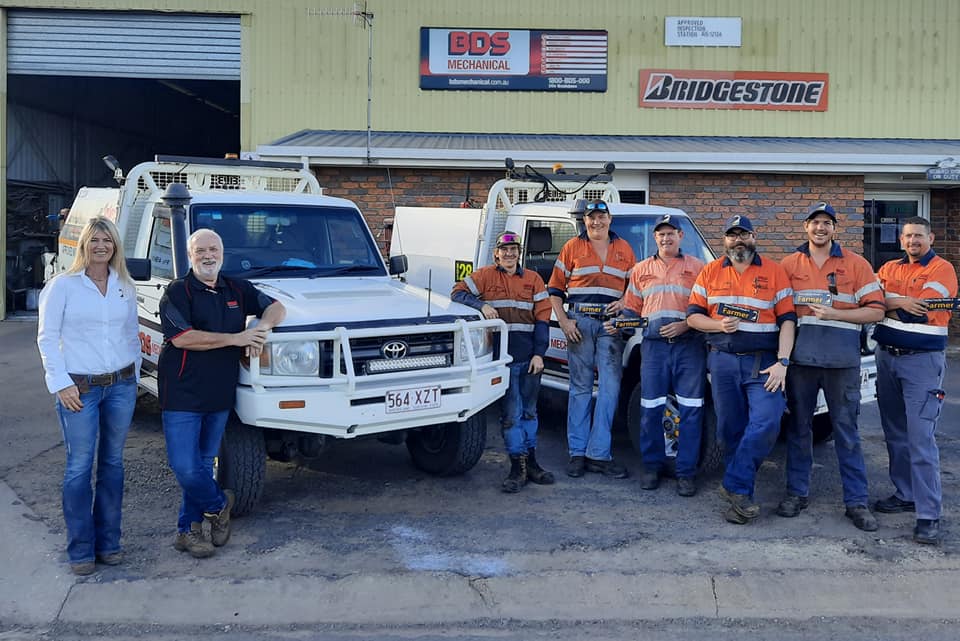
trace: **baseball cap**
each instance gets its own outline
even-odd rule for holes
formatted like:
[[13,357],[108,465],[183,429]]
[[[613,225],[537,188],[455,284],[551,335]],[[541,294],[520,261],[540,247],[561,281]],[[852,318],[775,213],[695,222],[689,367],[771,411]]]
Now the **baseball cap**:
[[833,207],[825,201],[820,201],[810,206],[807,210],[807,215],[805,220],[809,220],[818,214],[823,213],[829,216],[835,224],[837,222],[836,213]]
[[520,235],[511,231],[505,231],[498,235],[495,246],[497,248],[513,244],[520,246],[522,243]]
[[681,230],[680,225],[678,221],[672,219],[672,214],[663,214],[657,218],[653,230],[655,231],[662,225],[667,225],[671,227],[676,230]]
[[743,215],[737,215],[730,218],[727,222],[724,229],[724,233],[727,233],[734,229],[741,229],[752,233],[754,230],[753,226],[749,218]]

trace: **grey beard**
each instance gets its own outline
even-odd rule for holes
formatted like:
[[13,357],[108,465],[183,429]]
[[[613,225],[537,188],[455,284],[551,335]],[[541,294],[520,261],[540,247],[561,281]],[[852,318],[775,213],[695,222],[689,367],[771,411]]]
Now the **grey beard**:
[[752,262],[755,254],[755,250],[744,248],[733,248],[726,251],[729,259],[734,262],[741,263],[747,263]]

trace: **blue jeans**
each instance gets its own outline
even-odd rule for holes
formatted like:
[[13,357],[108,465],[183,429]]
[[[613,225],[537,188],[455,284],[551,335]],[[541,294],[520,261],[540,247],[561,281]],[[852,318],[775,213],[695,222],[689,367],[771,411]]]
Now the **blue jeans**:
[[662,470],[666,458],[663,422],[668,393],[673,393],[676,397],[680,418],[676,473],[677,478],[694,478],[699,460],[706,379],[706,349],[701,336],[695,335],[670,343],[664,340],[646,339],[641,343],[641,392],[642,418],[640,444],[642,459],[647,472],[658,472]]
[[[134,376],[110,386],[91,386],[89,391],[79,395],[84,407],[77,413],[63,407],[57,397],[56,406],[65,444],[66,458],[62,497],[64,518],[67,529],[67,554],[71,563],[94,561],[96,554],[105,555],[120,552],[121,516],[124,481],[123,450],[135,408],[137,385]],[[95,490],[92,485],[92,471],[95,457],[97,463]]]
[[788,369],[786,388],[790,412],[787,425],[786,489],[789,494],[808,497],[813,459],[812,421],[817,402],[818,391],[822,388],[829,410],[843,491],[843,499],[846,506],[867,506],[868,492],[865,464],[856,420],[860,412],[860,368],[821,368],[793,364]]
[[[594,460],[611,460],[611,428],[618,401],[622,374],[622,358],[624,342],[618,335],[611,336],[604,331],[602,321],[576,313],[569,313],[569,317],[575,320],[582,337],[578,343],[567,342],[570,377],[567,432],[569,456],[585,456]],[[598,390],[595,402],[593,398],[594,372],[596,368],[598,379]]]
[[510,363],[510,378],[508,390],[501,400],[501,429],[507,453],[512,456],[524,454],[536,447],[538,423],[537,406],[541,375],[528,373],[530,360]]
[[917,519],[940,519],[942,512],[942,492],[939,451],[935,436],[943,403],[941,392],[946,365],[944,351],[896,356],[879,349],[876,354],[878,372],[877,394],[881,420],[889,458],[889,475],[899,498],[915,502]]
[[756,472],[775,444],[780,428],[780,423],[786,404],[785,395],[782,391],[768,392],[763,388],[768,375],[753,372],[769,368],[776,360],[775,353],[764,353],[758,360],[753,354],[741,355],[711,350],[708,359],[714,404],[720,434],[724,445],[725,469],[723,485],[729,492],[753,496]]
[[218,412],[162,411],[162,419],[169,463],[182,489],[182,502],[178,520],[178,532],[190,532],[191,523],[202,523],[204,513],[218,513],[226,504],[226,498],[213,476],[213,463],[218,454],[230,410]]

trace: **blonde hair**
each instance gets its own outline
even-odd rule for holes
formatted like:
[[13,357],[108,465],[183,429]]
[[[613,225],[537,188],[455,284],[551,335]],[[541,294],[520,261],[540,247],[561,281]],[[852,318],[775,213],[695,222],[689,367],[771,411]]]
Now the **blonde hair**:
[[118,229],[112,221],[105,217],[97,216],[90,219],[81,231],[77,243],[77,248],[73,263],[65,272],[69,274],[82,271],[90,265],[89,244],[92,237],[96,232],[103,232],[110,236],[114,246],[114,251],[110,259],[109,264],[116,272],[121,282],[134,286],[133,281],[127,269],[125,257]]

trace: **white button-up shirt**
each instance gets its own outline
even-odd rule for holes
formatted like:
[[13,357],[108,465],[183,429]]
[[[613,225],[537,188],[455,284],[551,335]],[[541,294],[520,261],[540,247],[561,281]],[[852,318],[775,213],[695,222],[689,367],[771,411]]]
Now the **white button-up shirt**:
[[41,292],[39,302],[38,345],[45,371],[46,386],[52,394],[75,384],[68,374],[102,374],[115,372],[134,362],[138,378],[141,359],[135,286],[120,281],[115,271],[110,269],[105,296],[101,294],[96,284],[82,272],[60,275],[48,282]]

